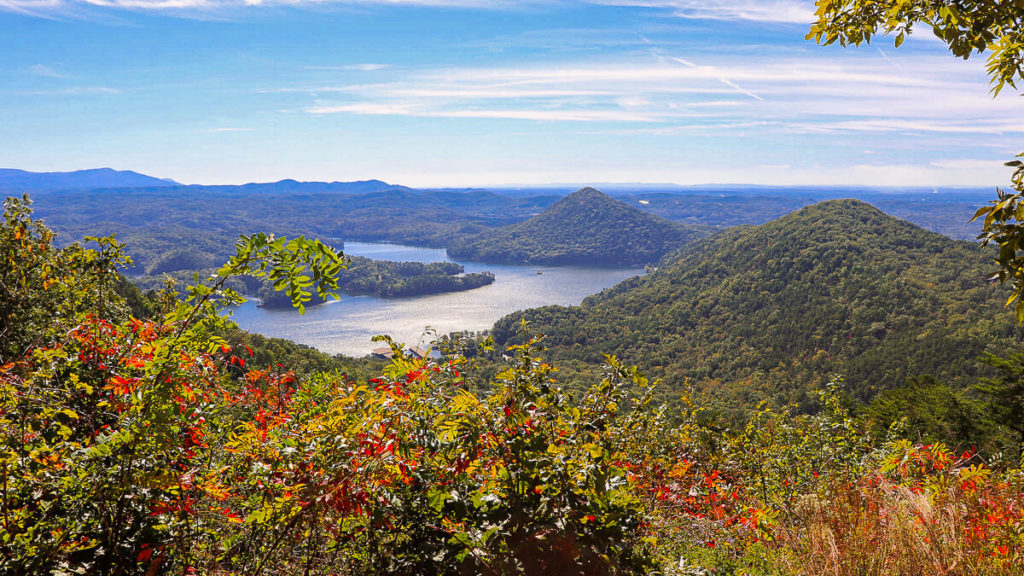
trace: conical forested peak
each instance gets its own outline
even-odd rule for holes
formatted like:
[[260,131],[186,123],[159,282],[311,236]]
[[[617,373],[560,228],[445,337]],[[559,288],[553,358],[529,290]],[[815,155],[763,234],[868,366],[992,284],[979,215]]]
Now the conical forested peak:
[[594,188],[587,187],[576,191],[559,201],[534,218],[515,226],[522,228],[534,228],[537,222],[542,222],[545,227],[571,228],[585,220],[587,225],[600,227],[613,226],[624,227],[640,223],[669,228],[676,228],[677,224],[658,216],[648,213],[614,198]]
[[615,266],[638,266],[655,262],[664,255],[685,245],[691,240],[707,235],[711,229],[679,224],[648,213],[609,196],[593,188],[583,188],[564,198],[541,213],[523,222],[456,243],[447,248],[452,257],[483,261],[522,264]]
[[606,194],[592,187],[584,187],[574,192],[565,198],[567,200],[582,201],[594,199],[600,199],[614,202],[615,200]]

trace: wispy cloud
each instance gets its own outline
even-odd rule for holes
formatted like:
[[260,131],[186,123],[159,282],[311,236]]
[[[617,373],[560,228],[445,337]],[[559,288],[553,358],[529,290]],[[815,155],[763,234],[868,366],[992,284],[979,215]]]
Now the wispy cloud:
[[114,88],[98,86],[78,86],[51,90],[31,90],[17,91],[16,93],[20,95],[51,96],[97,95],[106,95],[121,94],[120,90]]
[[[734,82],[723,76],[719,75],[717,77],[718,81],[738,91],[739,92],[759,101],[764,100],[760,96],[740,86]],[[701,67],[682,58],[672,57],[671,60],[690,68],[698,69]],[[709,72],[714,73],[714,67],[705,67]]]
[[29,69],[30,73],[36,76],[60,79],[68,78],[66,75],[59,73],[49,66],[41,64],[31,65]]
[[216,128],[209,128],[200,130],[201,133],[230,133],[245,132],[249,132],[253,131],[253,128],[233,127],[220,127]]
[[722,59],[703,55],[712,62],[702,66],[679,56],[663,56],[658,61],[624,60],[599,64],[567,63],[561,65],[448,69],[406,75],[389,82],[315,87],[284,87],[273,91],[307,92],[317,101],[301,106],[307,113],[560,121],[580,123],[659,123],[667,126],[649,129],[661,134],[759,129],[784,133],[830,134],[859,133],[1018,134],[1024,125],[1016,121],[1024,107],[1020,98],[992,99],[977,87],[984,72],[944,57],[923,58],[904,74],[892,74],[892,62],[877,57],[838,61],[826,57],[786,59],[767,54],[763,57]]
[[592,0],[595,4],[656,8],[668,9],[672,15],[685,18],[723,20],[745,20],[761,22],[794,23],[804,24],[813,21],[813,2],[802,0]]
[[510,0],[0,0],[0,10],[42,15],[88,7],[157,11],[169,10],[174,11],[216,11],[253,8],[264,6],[321,7],[332,4],[356,6],[360,5],[425,6],[452,7],[486,9],[514,7],[517,3]]
[[625,110],[596,110],[562,109],[549,110],[535,109],[432,109],[413,105],[361,103],[345,105],[320,105],[307,108],[307,112],[314,114],[326,114],[347,113],[367,115],[410,116],[472,119],[492,119],[558,122],[650,122],[662,120],[663,116]]
[[829,133],[883,132],[902,133],[980,134],[1000,135],[1024,133],[1024,123],[1011,121],[987,120],[960,121],[956,120],[946,122],[935,120],[904,120],[888,119],[861,119],[837,122],[795,123],[790,125],[791,129],[798,131]]
[[333,66],[323,65],[316,65],[304,66],[303,68],[307,70],[322,71],[376,71],[386,69],[391,66],[387,64],[371,63],[357,63],[359,64],[337,65]]
[[[277,6],[320,8],[331,5],[346,6],[369,6],[373,5],[446,7],[470,9],[515,9],[527,5],[557,5],[565,0],[0,0],[0,10],[40,15],[59,13],[89,7],[152,11],[218,11]],[[813,3],[806,0],[582,0],[590,4],[652,8],[665,10],[670,15],[683,18],[723,20],[744,20],[783,23],[806,23],[812,21]]]
[[56,8],[66,4],[65,0],[0,0],[0,9],[21,12],[32,12],[46,10]]
[[930,165],[938,168],[954,170],[995,170],[1000,169],[1003,165],[1003,161],[972,159],[942,159],[931,162]]

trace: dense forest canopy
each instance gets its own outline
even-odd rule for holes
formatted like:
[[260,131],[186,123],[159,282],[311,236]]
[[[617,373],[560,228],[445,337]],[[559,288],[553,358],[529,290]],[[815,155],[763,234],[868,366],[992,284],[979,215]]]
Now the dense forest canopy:
[[498,323],[493,333],[499,342],[515,341],[516,327],[525,318],[534,330],[547,336],[552,356],[563,364],[563,380],[573,381],[577,370],[592,376],[592,367],[602,353],[613,353],[678,387],[688,380],[709,390],[725,385],[729,395],[746,406],[768,397],[780,403],[803,401],[834,374],[843,375],[850,390],[863,399],[925,373],[963,386],[977,377],[981,352],[1012,349],[1019,344],[1020,331],[1002,311],[1005,294],[987,280],[991,259],[975,245],[948,239],[887,215],[857,200],[836,200],[805,208],[766,225],[731,229],[669,257],[657,272],[633,279],[588,299],[579,307],[548,307],[515,314]]

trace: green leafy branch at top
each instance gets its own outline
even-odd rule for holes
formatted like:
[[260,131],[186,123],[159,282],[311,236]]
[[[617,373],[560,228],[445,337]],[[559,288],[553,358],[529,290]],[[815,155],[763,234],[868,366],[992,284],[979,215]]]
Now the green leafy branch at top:
[[1024,77],[1024,25],[1024,0],[817,0],[816,20],[806,38],[827,45],[838,42],[842,45],[870,43],[872,36],[880,32],[895,35],[895,44],[898,48],[918,24],[930,26],[934,34],[944,42],[955,56],[966,59],[974,53],[990,52],[987,70],[996,95],[1006,85],[1016,87],[1015,83]]

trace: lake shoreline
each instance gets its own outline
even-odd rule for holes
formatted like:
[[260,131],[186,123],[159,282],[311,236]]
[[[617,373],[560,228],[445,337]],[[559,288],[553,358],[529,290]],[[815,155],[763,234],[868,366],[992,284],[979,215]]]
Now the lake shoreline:
[[499,265],[457,261],[447,257],[446,250],[386,243],[347,241],[345,245],[345,254],[381,260],[429,262],[448,261],[463,265],[467,273],[489,271],[495,273],[495,282],[472,290],[412,297],[382,299],[371,296],[341,296],[340,300],[307,308],[304,316],[293,310],[277,310],[257,307],[252,300],[235,309],[232,318],[243,329],[270,337],[285,338],[314,347],[326,353],[358,357],[368,354],[376,345],[370,340],[375,335],[386,334],[407,345],[425,347],[437,335],[468,331],[475,332],[489,330],[499,318],[520,310],[550,305],[578,305],[586,298],[631,277],[645,274],[642,268],[609,269],[567,266]]

